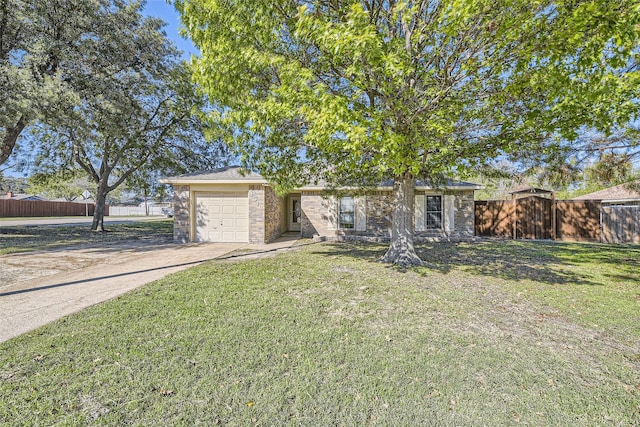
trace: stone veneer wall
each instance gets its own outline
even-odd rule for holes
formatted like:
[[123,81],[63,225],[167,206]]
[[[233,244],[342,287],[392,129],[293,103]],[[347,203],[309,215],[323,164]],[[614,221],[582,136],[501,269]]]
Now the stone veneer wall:
[[475,234],[475,212],[474,191],[463,191],[456,193],[455,205],[454,223],[455,227],[454,231],[455,235],[452,237],[467,238],[472,238]]
[[[366,231],[342,230],[334,230],[330,224],[329,217],[329,206],[330,200],[320,191],[304,191],[302,195],[302,237],[322,236],[332,239],[342,239],[389,240],[392,214],[392,191],[377,191],[366,195]],[[434,240],[451,238],[458,239],[466,239],[474,237],[474,202],[473,191],[449,192],[455,196],[454,205],[454,229],[448,234],[443,230],[426,230],[415,233],[415,241],[421,241]],[[424,191],[416,191],[416,194],[425,194]]]
[[179,243],[188,243],[190,240],[190,194],[189,187],[184,185],[174,185],[174,242]]
[[[366,195],[366,235],[384,238],[389,238],[391,225],[392,211],[392,191],[378,191]],[[363,234],[360,232],[348,231],[349,234]]]
[[265,193],[263,185],[250,185],[248,195],[249,225],[249,243],[256,244],[261,244],[265,243]]
[[265,199],[265,210],[264,221],[265,227],[264,242],[268,243],[279,237],[287,228],[282,228],[283,220],[285,216],[285,200],[281,197],[279,197],[271,187],[264,187]]
[[281,235],[284,230],[281,229],[283,210],[283,201],[270,187],[261,185],[250,185],[248,195],[249,223],[249,243],[256,244],[261,244],[268,243]]
[[336,236],[336,231],[332,229],[329,219],[329,199],[323,195],[323,191],[303,191],[301,194],[301,233],[302,237],[310,238],[316,235],[332,238]]

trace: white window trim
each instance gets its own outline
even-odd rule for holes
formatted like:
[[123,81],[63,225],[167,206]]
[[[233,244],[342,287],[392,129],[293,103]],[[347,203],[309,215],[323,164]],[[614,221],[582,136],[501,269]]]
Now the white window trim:
[[[338,229],[343,230],[356,230],[356,212],[357,210],[355,197],[349,196],[344,196],[346,197],[341,197],[337,199],[337,216],[338,222],[337,220]],[[352,213],[353,217],[353,227],[343,227],[342,224],[341,218],[343,211],[341,210],[342,200],[349,198],[353,200],[353,211],[346,211]]]
[[340,203],[341,197],[329,196],[329,230],[352,231],[366,231],[367,224],[366,207],[366,196],[344,196],[353,198],[354,202],[354,227],[350,228],[340,227]]
[[[444,230],[444,196],[441,194],[425,194],[424,215],[424,230]],[[428,227],[427,224],[428,213],[427,206],[427,197],[433,197],[440,197],[440,223],[439,227]]]
[[452,233],[455,228],[455,203],[456,195],[443,195],[443,228],[446,233]]

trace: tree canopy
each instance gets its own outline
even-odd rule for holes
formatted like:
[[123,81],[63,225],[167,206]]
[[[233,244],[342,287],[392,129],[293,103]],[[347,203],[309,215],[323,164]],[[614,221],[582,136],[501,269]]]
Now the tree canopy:
[[[0,0],[0,92],[3,98],[0,104],[0,165],[10,157],[22,131],[37,120],[51,121],[66,114],[78,100],[78,92],[83,92],[88,70],[95,70],[105,52],[117,50],[123,45],[120,41],[136,35],[126,32],[132,28],[128,24],[142,3],[123,0]],[[139,51],[131,59],[154,54]],[[101,73],[116,72],[115,68],[102,68]],[[97,72],[92,78],[100,79],[103,74]],[[142,32],[135,39],[140,41]]]
[[32,175],[27,179],[28,185],[27,191],[31,194],[42,195],[48,199],[63,198],[68,201],[73,201],[82,197],[83,192],[94,186],[83,171],[77,168],[73,169],[63,168],[49,174],[45,173],[36,173]]
[[[92,226],[93,230],[103,230],[104,208],[107,195],[127,181],[131,184],[154,178],[157,173],[177,173],[226,160],[225,151],[215,144],[207,144],[203,136],[204,126],[199,117],[202,111],[208,107],[207,100],[192,82],[186,65],[180,60],[178,51],[162,30],[164,24],[160,19],[142,17],[140,2],[124,2],[108,9],[107,21],[118,24],[106,32],[80,38],[87,49],[80,52],[76,68],[65,71],[65,79],[72,84],[74,99],[65,112],[56,116],[54,120],[43,120],[36,126],[35,161],[35,170],[48,176],[63,170],[81,169],[95,186],[96,207]],[[214,153],[219,155],[207,158],[202,153]]]
[[631,180],[637,179],[640,172],[640,133],[639,124],[633,122],[621,127],[616,127],[607,133],[589,129],[582,129],[575,141],[559,141],[559,150],[549,151],[548,155],[523,163],[534,171],[541,171],[541,176],[552,185],[560,187],[582,183],[588,186],[600,188],[619,184]]
[[640,74],[633,64],[637,62],[640,13],[634,0],[429,0],[419,1],[335,0],[266,2],[253,0],[178,0],[176,4],[188,33],[202,54],[194,63],[195,78],[209,96],[223,108],[216,120],[235,126],[230,142],[246,163],[285,189],[320,178],[338,183],[369,182],[388,177],[396,180],[391,245],[385,260],[407,265],[421,263],[413,250],[413,190],[416,178],[437,182],[442,176],[462,173],[500,155],[524,152],[537,153],[556,149],[551,140],[574,140],[581,125],[608,132],[617,125],[628,122],[637,115]]
[[[92,229],[102,231],[106,196],[124,183],[134,186],[144,187],[160,173],[181,173],[208,165],[215,165],[226,160],[225,151],[217,145],[207,143],[203,137],[198,115],[205,102],[204,98],[198,94],[182,64],[165,64],[157,69],[152,68],[158,65],[155,61],[140,72],[125,67],[112,79],[100,80],[100,95],[92,92],[75,107],[74,114],[63,120],[56,121],[55,126],[39,126],[36,169],[48,174],[64,168],[80,168],[96,186],[96,206]],[[206,152],[212,153],[217,148],[218,152],[207,158]]]

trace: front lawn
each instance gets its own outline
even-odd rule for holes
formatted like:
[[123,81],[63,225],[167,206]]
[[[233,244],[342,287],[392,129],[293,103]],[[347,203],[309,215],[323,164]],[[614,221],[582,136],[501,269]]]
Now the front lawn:
[[215,261],[168,277],[122,297],[84,311],[0,345],[0,424],[17,425],[287,425],[640,425],[640,247],[568,243],[484,242],[471,244],[439,244],[420,247],[421,255],[430,261],[430,268],[404,272],[376,262],[386,248],[367,244],[317,244],[269,258],[240,261]]
[[99,232],[91,231],[90,225],[86,224],[63,226],[37,225],[3,227],[0,221],[0,255],[37,250],[47,250],[75,246],[114,244],[137,241],[149,241],[171,243],[173,235],[173,220],[161,219],[152,221],[143,221],[120,224],[106,224],[107,232]]

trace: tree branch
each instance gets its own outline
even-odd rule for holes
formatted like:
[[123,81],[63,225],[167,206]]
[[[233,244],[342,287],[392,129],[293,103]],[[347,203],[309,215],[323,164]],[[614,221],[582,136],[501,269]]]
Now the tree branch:
[[92,164],[82,144],[78,142],[73,131],[74,130],[70,130],[69,137],[71,141],[72,145],[72,155],[75,162],[85,171],[91,176],[95,183],[99,182],[101,178],[97,173]]

